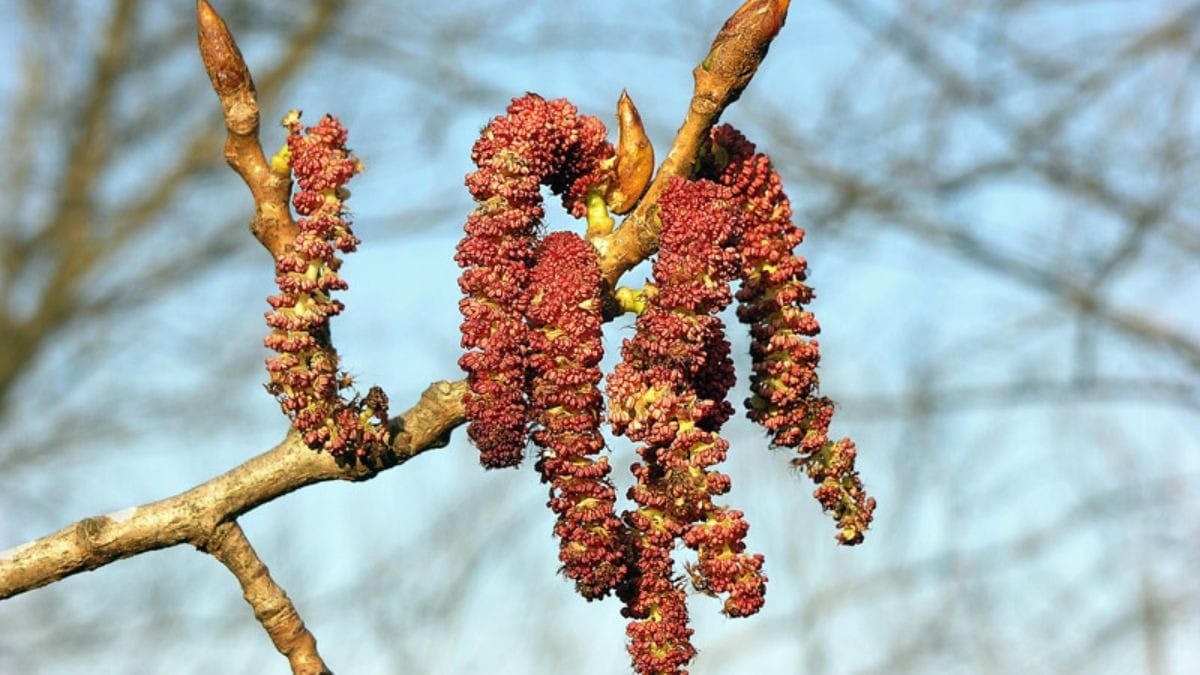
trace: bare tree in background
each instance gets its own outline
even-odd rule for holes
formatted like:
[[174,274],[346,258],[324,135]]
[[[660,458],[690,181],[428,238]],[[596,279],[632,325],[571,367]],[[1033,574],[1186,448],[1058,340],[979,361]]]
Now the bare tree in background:
[[[867,562],[833,559],[802,537],[793,511],[754,519],[756,530],[794,543],[767,554],[772,578],[795,577],[793,593],[775,593],[764,616],[712,641],[696,672],[744,670],[748,642],[812,672],[1075,672],[1122,668],[1154,673],[1180,672],[1198,661],[1193,639],[1200,610],[1197,483],[1200,331],[1190,311],[1199,296],[1195,69],[1199,4],[1114,9],[1099,3],[836,1],[814,9],[854,45],[856,59],[840,70],[805,75],[804,44],[783,50],[805,15],[795,15],[773,52],[775,81],[816,81],[826,114],[811,121],[792,114],[807,88],[751,88],[736,111],[783,172],[813,244],[845,260],[838,271],[816,262],[819,288],[839,274],[871,281],[821,293],[824,311],[852,292],[879,340],[856,343],[865,372],[828,379],[865,383],[840,397],[846,418],[872,425],[877,455],[866,471],[887,505]],[[217,152],[223,133],[212,116],[211,94],[195,86],[191,18],[148,3],[116,2],[90,16],[67,4],[28,2],[22,14],[18,87],[6,96],[5,203],[20,203],[1,225],[0,400],[0,525],[15,544],[100,507],[56,508],[70,482],[47,476],[145,434],[211,429],[213,419],[252,419],[212,391],[233,375],[257,369],[259,353],[239,346],[212,353],[214,341],[148,307],[190,284],[262,265],[244,230],[245,207],[216,197],[235,187]],[[254,67],[267,121],[317,53],[384,61],[412,87],[432,93],[422,106],[403,104],[411,123],[437,137],[451,113],[477,125],[510,96],[469,64],[525,13],[513,2],[478,22],[424,8],[343,10],[316,1],[281,13],[247,2],[221,8],[246,45],[260,36],[273,60]],[[467,498],[418,531],[446,575],[374,582],[394,569],[394,555],[383,555],[358,579],[299,600],[323,611],[360,597],[354,630],[384,658],[421,672],[446,672],[430,641],[472,634],[492,561],[510,555],[512,568],[546,556],[523,522],[543,510],[537,490],[502,502]],[[0,663],[22,672],[54,668],[49,652],[71,642],[83,658],[147,638],[184,645],[223,625],[227,639],[254,626],[219,569],[204,581],[226,595],[222,606],[189,613],[175,598],[196,571],[181,552],[160,565],[180,571],[134,587],[140,617],[105,612],[106,594],[74,581],[27,598],[6,617]],[[193,308],[240,346],[257,344],[259,299],[249,296]],[[581,649],[556,624],[557,595],[524,628],[545,644],[544,672],[561,672]],[[546,6],[528,36],[556,51],[605,54],[574,36],[581,18]],[[624,25],[633,52],[649,44],[694,44],[714,24],[710,16],[649,31],[642,24]],[[146,352],[175,367],[200,350],[207,356],[170,387],[120,378]],[[176,654],[246,673],[275,657],[264,643],[240,667],[180,645]],[[442,220],[452,207],[391,215],[398,225]],[[141,672],[179,671],[177,658],[142,654]],[[454,528],[491,513],[489,537]],[[539,592],[544,580],[531,575],[513,595]],[[71,603],[70,592],[97,598],[90,613]],[[196,452],[195,446],[162,444],[164,452]],[[147,488],[146,500],[172,491]],[[662,111],[661,131],[676,121]]]

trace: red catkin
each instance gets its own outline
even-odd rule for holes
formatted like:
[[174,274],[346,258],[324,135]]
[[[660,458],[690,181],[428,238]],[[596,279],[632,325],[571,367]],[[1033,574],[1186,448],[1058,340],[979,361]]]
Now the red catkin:
[[596,118],[578,115],[576,108],[565,100],[546,100],[532,93],[513,100],[505,115],[495,118],[486,126],[471,153],[478,170],[468,175],[465,183],[479,205],[466,221],[465,234],[457,249],[456,260],[463,269],[458,283],[465,296],[459,305],[462,316],[462,345],[467,351],[458,363],[467,373],[470,391],[465,399],[468,434],[479,450],[482,465],[489,468],[517,466],[522,458],[531,415],[525,389],[531,337],[524,317],[529,304],[528,290],[537,234],[543,216],[541,184],[562,195],[565,208],[577,217],[585,214],[588,190],[602,188],[609,172],[600,163],[614,152],[605,139],[605,127]]
[[837,521],[839,542],[849,545],[860,543],[871,521],[876,501],[867,497],[854,466],[855,448],[849,439],[830,441],[828,433],[834,402],[818,394],[819,382],[816,369],[820,359],[817,319],[805,307],[815,296],[807,283],[807,261],[795,252],[805,233],[793,223],[790,202],[783,191],[780,178],[765,155],[755,153],[755,147],[728,124],[713,129],[713,158],[725,158],[726,166],[709,165],[706,171],[744,203],[746,226],[740,245],[742,283],[737,293],[739,320],[750,325],[752,366],[751,385],[752,397],[747,400],[748,416],[772,435],[772,445],[796,449],[797,457],[792,461],[819,485],[814,496]]
[[642,443],[638,450],[642,460],[632,467],[637,482],[628,494],[639,508],[626,514],[636,562],[630,582],[621,592],[629,618],[630,654],[639,673],[678,673],[695,649],[679,641],[690,635],[682,592],[675,580],[671,551],[679,538],[699,555],[692,582],[702,591],[729,595],[724,606],[729,617],[753,614],[762,606],[766,577],[761,572],[762,556],[746,554],[743,540],[748,529],[740,513],[714,503],[713,498],[729,492],[731,479],[713,468],[725,459],[729,445],[717,432],[733,410],[724,399],[735,380],[723,323],[714,315],[732,301],[729,285],[742,266],[736,245],[745,226],[735,193],[714,181],[674,179],[660,197],[660,251],[653,268],[654,282],[647,288],[647,309],[637,318],[637,334],[623,344],[622,359],[607,382],[614,431]]
[[563,574],[575,582],[578,592],[590,601],[609,594],[627,574],[622,523],[615,515],[616,492],[609,478],[610,468],[606,457],[598,456],[605,446],[599,428],[604,403],[598,385],[602,377],[598,364],[602,356],[601,335],[602,320],[600,298],[601,278],[592,246],[573,233],[561,232],[548,235],[537,249],[537,261],[531,271],[528,317],[532,330],[530,359],[532,405],[536,427],[533,438],[543,451],[536,467],[551,488],[549,507],[559,517],[554,530],[559,539]]
[[297,238],[276,263],[276,280],[280,293],[267,299],[272,308],[265,316],[272,331],[263,342],[279,354],[266,360],[271,380],[268,387],[308,446],[339,456],[351,451],[360,456],[387,443],[387,397],[380,389],[373,387],[364,399],[343,400],[339,391],[349,385],[349,378],[338,371],[338,356],[330,344],[328,319],[342,312],[342,303],[329,297],[332,292],[347,289],[347,283],[336,274],[341,264],[334,252],[352,253],[358,245],[344,207],[345,185],[362,167],[346,148],[347,131],[336,118],[327,115],[315,125],[304,130],[296,113],[287,119],[289,160],[298,189],[292,199],[299,216]]

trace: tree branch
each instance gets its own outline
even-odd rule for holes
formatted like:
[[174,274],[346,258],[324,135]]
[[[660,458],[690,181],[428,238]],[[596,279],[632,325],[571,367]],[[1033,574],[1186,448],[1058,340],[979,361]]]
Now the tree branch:
[[267,163],[259,138],[260,111],[253,79],[236,43],[223,20],[206,0],[197,0],[198,38],[201,55],[213,87],[221,102],[227,129],[225,156],[228,163],[243,179],[252,193],[256,211],[251,227],[253,233],[276,260],[299,233],[291,214],[288,203],[291,186],[290,174],[273,172]]
[[756,72],[772,41],[784,24],[790,0],[747,0],[726,22],[716,37],[706,57],[693,71],[695,84],[689,108],[666,156],[640,203],[611,236],[594,240],[600,256],[600,269],[607,285],[611,290],[623,274],[657,250],[660,225],[657,216],[657,198],[674,176],[687,176],[692,172],[703,143],[727,106],[737,100]]
[[204,548],[220,525],[292,491],[311,484],[332,480],[363,481],[402,463],[427,450],[445,446],[453,428],[464,422],[465,414],[461,400],[466,388],[465,381],[433,383],[415,406],[390,422],[395,434],[391,450],[364,463],[337,462],[331,455],[310,450],[293,431],[279,445],[231,470],[181,494],[166,499],[104,515],[83,519],[50,535],[0,553],[0,600],[134,555],[186,543]]
[[288,658],[293,672],[298,675],[332,675],[318,653],[315,638],[307,628],[285,591],[270,577],[268,569],[258,556],[240,526],[233,520],[222,523],[215,529],[210,539],[201,548],[226,566],[238,580],[246,600],[253,608],[256,619],[261,623],[279,652]]

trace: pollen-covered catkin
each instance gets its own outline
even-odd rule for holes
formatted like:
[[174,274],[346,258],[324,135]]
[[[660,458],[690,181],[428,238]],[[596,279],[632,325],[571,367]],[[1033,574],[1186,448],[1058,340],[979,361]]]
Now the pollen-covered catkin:
[[578,218],[586,213],[586,194],[604,183],[608,172],[601,163],[613,153],[603,124],[597,118],[578,115],[576,108],[565,100],[546,100],[532,93],[513,100],[505,115],[492,119],[475,144],[471,156],[478,169],[467,176],[466,185],[479,206],[467,217],[465,235],[457,247],[456,260],[463,269],[458,283],[465,296],[459,305],[462,316],[462,345],[467,351],[458,363],[468,373],[469,392],[465,399],[469,436],[480,452],[481,463],[488,468],[511,467],[521,463],[531,417],[526,389],[530,334],[525,318],[529,302],[528,289],[538,231],[544,214],[540,186],[545,185],[562,196],[566,209]]
[[847,438],[834,442],[827,437],[833,413],[833,401],[818,394],[819,323],[805,307],[815,296],[807,283],[807,261],[795,252],[805,233],[793,223],[790,202],[783,191],[780,177],[764,154],[757,154],[753,145],[728,125],[713,129],[713,157],[724,158],[726,165],[708,167],[717,181],[740,195],[747,221],[740,245],[742,282],[737,294],[739,320],[750,325],[752,367],[751,396],[747,401],[748,417],[770,431],[773,446],[795,448],[798,456],[792,461],[819,485],[814,495],[838,523],[837,540],[848,545],[860,543],[872,519],[875,501],[867,496],[854,466],[855,445]]
[[267,389],[274,394],[307,445],[339,456],[351,451],[360,455],[388,442],[386,394],[374,387],[365,399],[344,400],[339,392],[350,379],[339,372],[338,356],[330,344],[328,320],[343,310],[342,302],[332,299],[330,293],[347,289],[347,284],[338,274],[341,263],[335,252],[352,253],[360,242],[354,235],[343,203],[348,195],[343,186],[363,167],[346,148],[347,131],[336,118],[328,115],[307,130],[299,123],[299,113],[290,113],[284,122],[288,130],[287,157],[298,188],[292,200],[299,217],[297,238],[276,263],[276,280],[280,293],[267,299],[273,309],[265,317],[272,331],[263,342],[278,353],[266,362],[271,379]]
[[554,531],[559,538],[563,573],[576,584],[577,591],[589,600],[607,596],[626,575],[623,526],[613,510],[617,494],[609,478],[610,469],[599,428],[603,413],[603,399],[598,385],[603,376],[598,365],[602,357],[600,296],[601,279],[593,247],[574,233],[560,232],[548,235],[538,247],[536,264],[532,267],[528,316],[531,326],[530,387],[535,426],[533,440],[543,449],[537,465],[543,480],[551,485],[549,506],[558,518]]

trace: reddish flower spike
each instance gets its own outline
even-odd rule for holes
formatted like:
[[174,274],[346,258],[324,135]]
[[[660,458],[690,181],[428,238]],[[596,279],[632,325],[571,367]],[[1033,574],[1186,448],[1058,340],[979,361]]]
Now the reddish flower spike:
[[659,197],[661,227],[659,255],[653,267],[654,285],[647,289],[647,309],[637,318],[637,334],[623,344],[622,360],[608,381],[613,430],[643,444],[638,451],[643,461],[633,467],[637,483],[628,494],[639,507],[624,517],[632,530],[637,563],[630,583],[622,594],[633,622],[629,625],[630,649],[638,673],[677,673],[695,651],[687,642],[686,608],[673,581],[671,550],[679,537],[700,555],[692,583],[705,592],[728,594],[724,609],[729,616],[747,616],[761,608],[767,579],[761,572],[762,556],[746,554],[742,540],[747,530],[739,515],[713,503],[713,497],[729,492],[730,478],[713,468],[725,459],[729,444],[716,433],[733,410],[724,399],[735,378],[722,322],[713,315],[731,303],[730,283],[742,270],[737,246],[745,223],[737,193],[711,180],[689,181],[674,179]]
[[599,431],[603,400],[597,386],[602,376],[598,365],[602,356],[600,298],[601,278],[592,246],[571,232],[549,234],[539,247],[536,265],[532,268],[528,317],[533,328],[530,359],[532,407],[537,428],[532,437],[544,450],[536,468],[551,487],[550,507],[559,517],[554,532],[560,539],[560,556],[564,574],[575,582],[578,592],[589,600],[605,597],[625,578],[624,527],[614,514],[616,492],[608,478],[610,468],[606,458],[597,456],[605,446]]
[[735,194],[744,205],[746,228],[740,244],[742,284],[737,294],[739,320],[750,325],[752,366],[751,389],[753,396],[747,400],[748,417],[770,431],[773,446],[796,448],[799,455],[795,461],[819,486],[814,496],[839,524],[838,541],[848,545],[860,543],[871,521],[875,502],[867,497],[854,466],[854,445],[847,439],[833,443],[827,438],[834,403],[818,395],[819,381],[816,371],[820,358],[818,341],[819,323],[804,307],[815,295],[806,283],[807,261],[793,251],[802,242],[805,233],[793,223],[790,203],[782,188],[781,179],[765,155],[755,153],[755,147],[729,125],[713,129],[713,150],[702,170]]
[[343,401],[339,392],[350,379],[338,371],[338,357],[330,344],[328,320],[342,311],[343,305],[329,295],[348,286],[336,273],[341,263],[334,251],[351,252],[359,245],[344,209],[345,185],[362,167],[345,147],[347,132],[336,118],[328,115],[307,130],[301,127],[298,113],[287,117],[289,162],[298,187],[292,201],[299,215],[298,234],[291,247],[276,263],[278,294],[267,299],[273,309],[265,317],[272,330],[263,343],[279,354],[266,362],[271,378],[268,387],[308,446],[339,456],[352,452],[361,456],[388,443],[386,394],[374,387],[364,400]]
[[541,184],[562,195],[564,205],[576,218],[585,214],[587,192],[606,183],[609,171],[600,162],[613,154],[603,124],[593,117],[579,116],[575,107],[565,100],[546,100],[533,94],[512,100],[506,115],[493,119],[483,131],[471,153],[478,170],[468,175],[465,183],[478,205],[465,224],[465,236],[457,248],[456,260],[463,269],[459,282],[465,297],[459,306],[463,315],[462,344],[467,351],[459,365],[467,372],[470,391],[465,399],[469,436],[480,451],[481,463],[488,468],[516,466],[521,461],[531,415],[525,389],[531,338],[524,317],[529,304],[528,291],[536,237],[543,214]]

